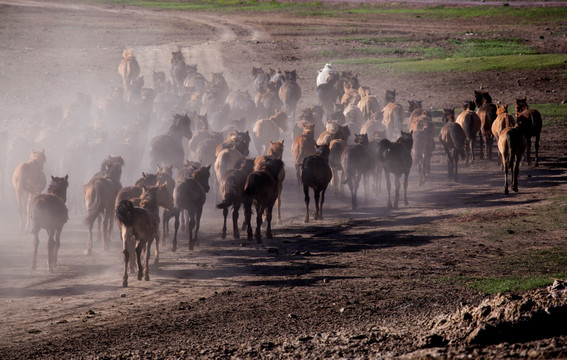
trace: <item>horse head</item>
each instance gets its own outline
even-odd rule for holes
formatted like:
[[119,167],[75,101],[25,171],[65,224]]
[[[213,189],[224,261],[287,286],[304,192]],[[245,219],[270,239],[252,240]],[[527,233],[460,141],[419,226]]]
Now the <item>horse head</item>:
[[454,108],[443,108],[443,112],[442,119],[444,123],[451,122],[455,122],[455,112]]
[[211,165],[207,166],[204,166],[199,168],[195,170],[191,176],[194,179],[200,184],[205,192],[209,192],[210,188],[208,181],[210,176],[210,169]]
[[46,193],[54,195],[58,197],[65,203],[66,201],[66,195],[67,189],[69,185],[68,180],[68,174],[63,177],[57,177],[51,176],[51,180]]
[[392,90],[385,90],[384,93],[384,103],[386,104],[395,102],[396,95],[396,91],[395,88],[392,92]]

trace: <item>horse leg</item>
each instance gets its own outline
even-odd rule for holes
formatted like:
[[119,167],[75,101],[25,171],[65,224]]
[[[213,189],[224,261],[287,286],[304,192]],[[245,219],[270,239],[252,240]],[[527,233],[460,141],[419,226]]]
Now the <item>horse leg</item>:
[[295,164],[296,172],[296,174],[298,186],[299,190],[301,186],[301,179],[300,170],[300,166],[299,164]]
[[55,237],[55,243],[54,260],[53,265],[54,263],[54,267],[57,266],[57,261],[58,253],[60,246],[60,239],[62,230],[62,226],[61,226],[56,230]]
[[54,260],[55,240],[55,233],[54,229],[50,229],[46,232],[48,232],[47,253],[48,251],[48,270],[49,272],[53,272],[54,264]]
[[36,270],[37,266],[37,252],[39,244],[39,237],[38,235],[40,230],[38,229],[34,229],[33,236],[34,234],[33,243],[34,249],[34,253],[32,263],[32,270]]
[[240,203],[235,203],[237,204],[233,204],[232,220],[233,224],[233,238],[235,239],[239,239],[240,237],[238,223],[239,214],[239,210],[241,205]]
[[109,227],[111,226],[110,215],[108,211],[104,216],[103,225],[103,249],[106,251],[110,250],[109,249],[110,235]]
[[493,136],[491,133],[488,133],[486,137],[486,151],[488,158],[488,160],[492,161],[492,150],[494,137]]
[[[224,217],[222,231],[221,235],[221,239],[226,239],[227,230],[226,221],[227,223],[228,209],[227,207],[223,208],[223,219]],[[234,223],[234,210],[233,211],[233,225]],[[234,207],[232,208],[234,209]]]
[[[155,243],[155,254],[154,265],[160,264],[159,263],[159,244],[160,236],[159,229],[156,229],[154,237]],[[151,249],[151,241],[150,239],[150,243],[147,247],[148,257]]]
[[92,255],[92,251],[93,233],[93,223],[89,223],[88,226],[89,235],[88,237],[88,241],[86,253],[88,256]]
[[360,185],[361,175],[359,171],[357,171],[354,177],[353,186],[351,191],[352,197],[352,208],[353,210],[357,208],[357,197],[358,189]]
[[[143,243],[141,239],[137,239],[136,242],[135,252],[138,271],[138,276],[137,276],[139,281],[142,280],[143,276],[143,268],[141,258],[142,251],[145,244]],[[147,250],[146,253],[148,252]]]
[[319,208],[320,200],[320,191],[322,191],[318,188],[314,189],[314,201],[315,205],[314,210],[313,217],[315,220],[319,220],[320,206]]
[[538,167],[539,165],[539,148],[540,134],[537,134],[535,137],[534,149],[535,151],[535,167]]
[[307,223],[309,222],[309,200],[310,202],[309,193],[309,186],[305,185],[303,186],[304,194],[304,200],[306,208],[305,213],[304,222]]
[[323,205],[325,197],[326,187],[324,187],[321,192],[321,197],[319,209],[319,220],[323,220]]
[[[144,267],[143,271],[144,281],[148,281],[150,280],[149,273],[149,264],[151,249],[152,242],[153,240],[153,236],[149,234],[148,240],[147,238],[145,242],[144,240],[145,246],[143,246],[145,249],[145,258]],[[156,259],[159,263],[159,259],[156,255]]]
[[252,210],[251,205],[252,207],[251,201],[246,201],[244,204],[245,222],[247,229],[247,236],[248,240],[251,240],[253,236],[252,237],[251,218],[252,214]]
[[167,236],[170,234],[168,234],[169,228],[169,220],[171,216],[169,210],[164,210],[163,214],[162,225],[162,245],[165,245],[166,241],[165,241]]
[[123,282],[122,286],[127,288],[128,284],[128,265],[130,261],[130,252],[128,248],[128,243],[130,236],[130,232],[128,228],[122,225],[121,230],[121,235],[123,242],[123,253],[124,259],[123,278]]
[[[513,164],[512,184],[511,185],[512,189],[514,192],[518,192],[518,187],[519,167],[520,159],[521,155],[514,155],[511,163]],[[511,171],[512,173],[512,168]]]
[[386,184],[388,193],[388,208],[392,209],[391,194],[391,184],[390,173],[385,171]]
[[281,194],[283,186],[283,183],[278,183],[278,196],[276,200],[277,202],[277,224],[281,224]]
[[268,239],[272,239],[273,237],[271,226],[272,217],[273,205],[266,209],[266,221],[267,225],[266,232],[266,238]]
[[188,211],[187,220],[187,231],[189,235],[189,250],[193,250],[194,247],[193,230],[195,226],[195,213],[192,209],[192,211]]
[[505,173],[505,194],[507,195],[509,194],[508,183],[508,176],[509,164],[510,162],[507,158],[505,162],[504,161]]
[[199,207],[196,211],[196,221],[194,235],[194,241],[196,245],[199,245],[198,234],[198,232],[200,228],[200,222],[202,214],[202,207]]
[[256,206],[256,224],[255,237],[257,241],[258,245],[262,243],[261,233],[262,217],[264,212],[264,208],[260,206]]
[[177,238],[179,226],[180,221],[179,220],[179,212],[176,212],[174,216],[175,216],[174,225],[174,237],[172,243],[172,252],[176,252],[177,248]]
[[181,230],[183,233],[186,229],[186,217],[185,210],[180,210],[181,222]]
[[394,183],[395,181],[395,191],[394,208],[398,208],[399,201],[400,185],[401,185],[400,180],[401,174],[395,174]]
[[404,184],[403,182],[404,190],[404,203],[407,207],[409,204],[407,197],[407,189],[408,183],[409,171],[406,173],[404,173]]

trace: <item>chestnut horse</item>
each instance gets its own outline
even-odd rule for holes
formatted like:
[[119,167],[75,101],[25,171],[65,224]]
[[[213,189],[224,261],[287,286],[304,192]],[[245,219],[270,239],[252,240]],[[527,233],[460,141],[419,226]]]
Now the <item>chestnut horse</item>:
[[460,125],[454,122],[447,121],[441,129],[439,135],[439,140],[443,147],[447,156],[448,172],[448,177],[453,177],[456,182],[458,178],[458,169],[457,167],[459,156],[463,159],[465,158],[465,146],[466,136],[464,131]]
[[435,127],[431,118],[425,115],[421,115],[414,120],[410,129],[414,135],[414,143],[413,147],[414,155],[414,159],[418,167],[419,179],[417,184],[421,185],[424,183],[427,176],[430,172],[430,166],[432,155],[434,148]]
[[[466,101],[464,107],[464,111],[460,113],[455,121],[457,123],[462,127],[465,132],[467,140],[466,145],[466,162],[473,161],[475,160],[474,144],[476,140],[477,133],[481,130],[481,120],[479,116],[474,112],[475,106],[474,102]],[[483,145],[483,138],[479,136],[480,144],[481,149]]]
[[498,148],[501,155],[502,164],[504,168],[505,176],[505,195],[509,194],[508,181],[508,171],[510,170],[512,179],[511,180],[511,187],[514,192],[518,192],[518,184],[519,166],[522,155],[526,149],[526,140],[519,126],[514,127],[508,127],[501,132],[498,142]]
[[531,164],[531,147],[532,137],[535,137],[535,141],[534,145],[535,149],[535,166],[539,166],[539,144],[542,125],[542,118],[540,112],[534,109],[530,109],[526,101],[526,97],[522,99],[516,99],[516,114],[518,126],[520,129],[526,140],[526,150],[525,155],[528,165]]
[[296,70],[291,71],[285,71],[284,81],[282,85],[279,90],[279,96],[280,100],[284,103],[287,115],[288,114],[291,116],[292,122],[295,122],[296,108],[302,94],[301,89],[297,83],[297,77]]
[[39,233],[41,229],[45,229],[48,234],[48,240],[47,244],[48,254],[48,268],[51,273],[57,263],[57,256],[60,245],[60,240],[62,229],[68,218],[68,210],[65,204],[68,185],[68,174],[64,177],[52,177],[46,193],[37,195],[33,200],[31,207],[31,216],[34,250],[32,269],[35,270],[37,265],[37,251],[39,244]]
[[494,138],[492,132],[492,124],[497,116],[497,106],[492,103],[492,99],[488,92],[474,90],[475,102],[477,109],[476,113],[479,117],[481,121],[481,138],[482,136],[486,147],[484,150],[481,144],[480,151],[480,159],[484,158],[483,151],[486,153],[488,160],[492,160],[492,149]]
[[20,229],[22,232],[25,228],[29,228],[29,216],[31,215],[30,208],[32,198],[36,195],[41,193],[46,186],[47,182],[43,169],[46,159],[45,152],[43,151],[32,151],[29,160],[18,165],[15,170],[12,177],[12,183],[14,187],[18,204],[18,209],[20,221]]
[[298,187],[301,185],[300,167],[305,157],[315,154],[316,144],[314,137],[314,124],[309,123],[305,123],[303,129],[303,134],[296,137],[293,142],[291,150],[295,163],[296,172]]

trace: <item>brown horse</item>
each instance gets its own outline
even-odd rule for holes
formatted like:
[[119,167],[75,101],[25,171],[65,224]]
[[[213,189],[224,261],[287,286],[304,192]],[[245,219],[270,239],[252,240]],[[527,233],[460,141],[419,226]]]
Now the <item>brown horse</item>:
[[258,92],[262,92],[267,86],[270,81],[271,76],[260,67],[254,67],[253,65],[252,69],[253,83],[254,89],[258,94]]
[[283,83],[279,89],[278,95],[280,99],[285,105],[286,113],[290,115],[293,123],[296,119],[296,111],[297,105],[300,99],[302,94],[300,86],[297,83],[297,77],[296,70],[291,71],[284,71],[285,74]]
[[508,181],[508,171],[510,170],[512,178],[511,185],[513,191],[518,193],[518,183],[519,167],[522,155],[526,149],[527,146],[526,141],[520,128],[517,126],[512,128],[510,127],[503,130],[500,134],[498,142],[498,148],[501,155],[502,163],[505,173],[505,194],[509,194]]
[[[133,202],[129,200],[122,200],[115,209],[117,220],[121,228],[121,235],[123,242],[124,268],[123,269],[123,287],[128,287],[128,268],[130,253],[130,243],[134,237],[135,241],[135,247],[136,261],[138,269],[138,280],[142,280],[149,281],[149,263],[151,243],[159,232],[159,222],[153,214],[148,210],[144,208],[134,206]],[[143,250],[145,253],[145,260],[142,264],[141,256]]]
[[474,90],[475,99],[475,103],[477,107],[477,111],[476,112],[481,121],[481,137],[483,137],[486,149],[481,146],[480,151],[480,159],[484,158],[483,152],[485,152],[489,160],[492,160],[492,150],[494,138],[492,132],[492,124],[497,116],[497,106],[492,103],[492,99],[488,92],[489,91],[480,91]]
[[330,144],[331,140],[339,139],[347,141],[350,136],[350,131],[347,125],[340,125],[333,121],[331,122],[327,122],[326,126],[327,130],[321,133],[317,139],[316,144],[319,145]]
[[229,171],[221,184],[221,191],[223,199],[216,207],[223,210],[223,215],[224,219],[221,237],[222,239],[226,238],[227,230],[226,221],[227,223],[228,208],[232,206],[233,238],[238,239],[240,238],[240,234],[238,224],[239,210],[242,204],[244,197],[244,189],[247,177],[254,169],[254,160],[243,158],[237,168]]
[[[474,102],[466,101],[464,107],[464,111],[460,113],[455,121],[457,123],[462,127],[465,132],[467,140],[466,145],[466,162],[473,161],[475,160],[474,144],[476,140],[477,135],[481,129],[481,121],[478,115],[474,112],[475,106]],[[481,149],[483,145],[483,138],[479,136],[480,144]]]
[[179,225],[179,211],[187,210],[188,214],[186,227],[189,238],[188,248],[192,251],[196,243],[198,243],[198,234],[203,207],[206,200],[206,194],[210,189],[208,182],[210,175],[210,165],[195,170],[190,177],[187,177],[175,187],[174,194],[174,203],[177,210],[175,217],[175,227],[172,251],[176,252],[177,246],[177,237]]
[[279,87],[276,82],[270,81],[265,88],[258,92],[255,97],[255,103],[257,110],[257,117],[268,117],[276,111],[281,109],[284,105],[279,96]]
[[20,229],[22,232],[25,228],[29,228],[29,216],[31,215],[30,208],[32,198],[36,195],[41,193],[47,184],[47,181],[43,169],[46,159],[45,152],[43,151],[32,151],[29,160],[18,165],[15,170],[12,177],[12,183],[15,190],[18,204],[18,209],[20,221]]
[[[494,139],[496,139],[497,143],[501,132],[506,128],[515,126],[516,122],[513,116],[507,113],[508,105],[497,106],[497,117],[493,122],[491,127],[491,131],[493,135]],[[498,151],[500,157],[502,156]]]
[[314,137],[314,124],[305,123],[303,129],[303,134],[297,136],[294,140],[292,144],[291,152],[294,159],[295,164],[298,187],[301,185],[300,168],[304,158],[314,154],[316,149],[316,143]]
[[341,157],[341,162],[344,175],[346,178],[344,182],[348,185],[351,195],[352,210],[357,209],[357,194],[360,182],[362,180],[366,198],[369,194],[368,189],[368,177],[373,166],[373,162],[369,148],[368,135],[355,134],[355,143],[346,147]]
[[540,112],[535,109],[530,109],[525,98],[523,99],[516,99],[516,119],[519,127],[526,140],[527,145],[525,155],[528,165],[531,164],[531,147],[532,137],[535,137],[535,141],[534,145],[535,149],[535,166],[539,166],[539,144],[542,125],[542,118]]
[[51,273],[57,263],[57,256],[60,245],[60,238],[63,226],[68,221],[68,211],[65,205],[68,185],[68,174],[64,177],[52,177],[46,194],[39,194],[33,200],[31,207],[31,216],[34,250],[32,269],[35,270],[37,266],[37,251],[39,244],[39,233],[41,229],[45,229],[48,234],[48,240],[47,244],[48,254],[48,268]]
[[400,184],[400,177],[404,174],[404,204],[409,205],[407,198],[407,192],[408,178],[412,163],[412,158],[411,154],[413,145],[413,141],[412,132],[408,133],[402,132],[401,136],[394,144],[387,139],[380,140],[378,154],[378,160],[383,163],[387,186],[388,194],[388,208],[392,208],[391,193],[391,185],[390,174],[393,173],[395,177],[395,193],[394,208],[398,208]]
[[256,157],[254,163],[254,171],[268,171],[277,182],[277,218],[278,224],[281,223],[281,192],[283,188],[283,182],[285,178],[285,167],[283,161],[279,158],[272,155],[263,155]]
[[273,140],[279,139],[281,132],[287,131],[287,113],[284,111],[276,111],[275,114],[267,118],[258,120],[255,124],[252,131],[252,135],[258,154],[261,155],[266,153],[270,146],[270,142]]
[[301,179],[302,181],[306,207],[305,215],[304,219],[305,223],[309,223],[309,188],[312,188],[314,192],[315,206],[313,218],[316,220],[323,220],[323,207],[326,189],[332,178],[333,174],[329,165],[329,158],[330,152],[328,144],[318,146],[315,154],[305,157],[301,165]]
[[217,147],[215,153],[217,157],[222,150],[227,149],[235,148],[244,156],[249,156],[249,146],[251,138],[250,139],[249,131],[244,132],[236,131],[237,132],[232,132],[227,135],[225,140],[222,141]]
[[460,125],[454,122],[449,121],[444,124],[440,131],[439,140],[443,147],[447,156],[448,170],[448,176],[453,177],[456,182],[458,178],[458,169],[457,167],[459,156],[463,159],[465,158],[465,146],[466,136],[464,131]]
[[245,221],[247,228],[247,237],[250,241],[253,236],[251,221],[252,213],[252,206],[254,205],[256,212],[256,228],[254,234],[258,244],[262,244],[261,227],[263,219],[263,214],[265,214],[267,227],[266,230],[266,237],[270,240],[273,236],[271,228],[272,213],[273,207],[278,196],[278,181],[267,171],[262,170],[258,171],[254,171],[248,175],[244,189],[244,197],[243,201],[245,216]]
[[191,121],[187,114],[175,114],[173,117],[173,121],[166,134],[156,136],[149,142],[148,151],[150,159],[150,166],[155,168],[158,164],[165,163],[172,164],[175,169],[182,169],[185,158],[185,153],[182,144],[182,139],[185,138],[189,140],[192,138]]
[[172,52],[171,62],[170,69],[170,73],[176,87],[179,96],[185,92],[184,85],[184,81],[187,76],[187,66],[183,55],[180,49],[179,51]]
[[134,55],[134,49],[125,49],[122,54],[123,59],[119,65],[118,71],[122,78],[123,82],[125,100],[128,102],[131,100],[131,94],[132,88],[137,80],[140,74],[140,67]]
[[425,115],[421,115],[414,120],[414,128],[409,130],[413,132],[414,142],[413,149],[414,155],[414,159],[418,167],[419,177],[419,185],[423,184],[427,176],[430,172],[430,164],[432,155],[434,148],[435,127],[431,118]]
[[110,236],[112,229],[112,218],[114,210],[114,203],[121,186],[120,181],[122,165],[115,163],[107,163],[104,174],[96,174],[84,188],[84,195],[87,211],[87,215],[84,221],[88,228],[89,232],[88,245],[86,255],[92,255],[92,236],[93,226],[96,219],[102,216],[102,230],[99,218],[99,227],[98,238],[103,240],[103,246],[105,250],[109,249]]

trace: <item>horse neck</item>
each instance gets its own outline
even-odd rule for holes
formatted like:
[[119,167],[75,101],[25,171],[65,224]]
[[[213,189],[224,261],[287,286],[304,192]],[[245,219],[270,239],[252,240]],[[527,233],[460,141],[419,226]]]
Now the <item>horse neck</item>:
[[66,201],[66,188],[62,188],[55,186],[51,186],[51,184],[48,188],[47,193],[51,195],[55,196],[59,198],[65,203]]
[[153,213],[156,213],[159,209],[159,207],[157,199],[154,192],[148,192],[145,196],[140,199],[140,206],[148,210]]

